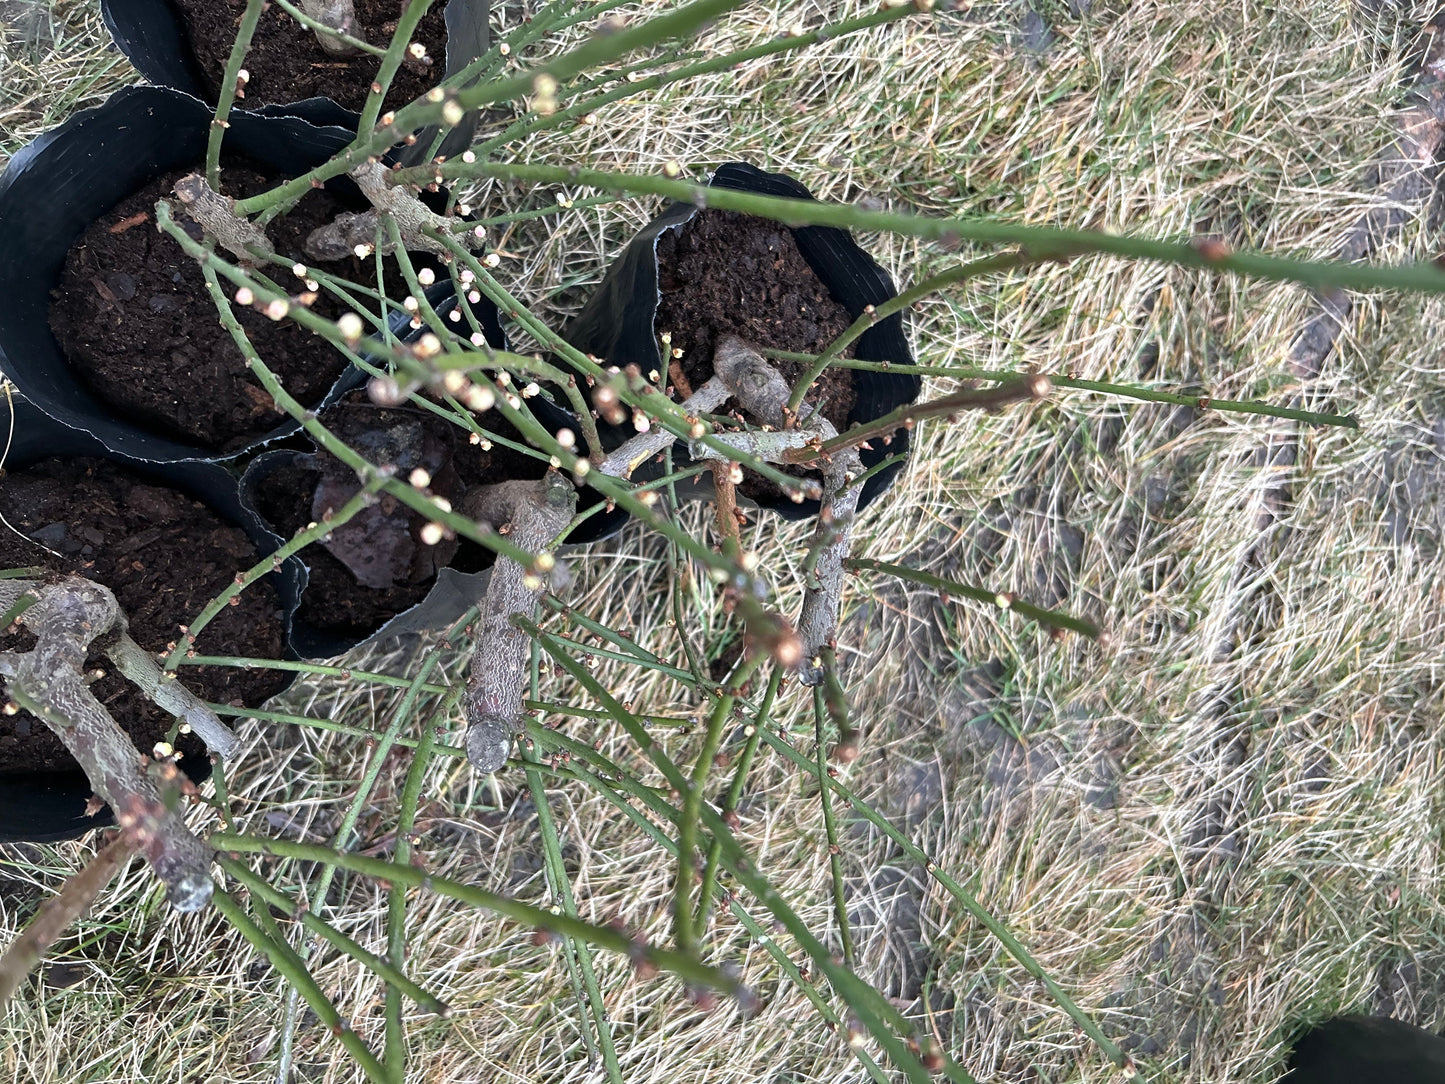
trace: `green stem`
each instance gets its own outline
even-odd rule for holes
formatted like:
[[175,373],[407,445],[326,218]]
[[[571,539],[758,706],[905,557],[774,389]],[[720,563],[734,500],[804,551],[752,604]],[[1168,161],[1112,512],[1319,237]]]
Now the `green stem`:
[[339,40],[359,51],[378,57],[385,55],[385,50],[362,39],[349,35],[312,18],[301,9],[286,0],[267,0],[277,4],[277,6],[311,34],[322,33],[331,38]]
[[[509,58],[515,62],[520,61],[520,52],[529,45],[579,22],[594,21],[607,12],[632,0],[600,0],[566,17],[560,17],[560,10],[571,5],[565,4],[547,4],[528,20],[514,28],[504,39],[509,51]],[[485,54],[475,59],[463,68],[435,84],[446,91],[496,76],[503,66],[504,56],[500,48],[501,42],[494,42]],[[439,132],[428,158],[435,154],[435,146],[445,135]]]
[[815,768],[820,784],[819,796],[828,847],[835,920],[838,924],[844,962],[851,967],[855,961],[855,949],[849,922],[838,832],[832,805],[832,796],[825,782],[830,771],[825,720],[824,690],[820,684],[813,689],[816,756]]
[[[264,722],[275,722],[333,732],[363,740],[379,740],[380,732],[350,725],[323,718],[301,716],[290,713],[209,703],[208,707],[223,717],[252,719]],[[576,716],[587,719],[607,720],[612,717],[603,710],[550,702],[526,700],[522,703],[526,710]],[[648,725],[673,729],[694,725],[695,720],[688,718],[648,715],[641,715],[641,719]],[[459,747],[437,742],[435,749],[437,754],[457,758],[463,757],[466,753]],[[415,749],[418,740],[399,736],[395,745]]]
[[0,615],[0,631],[6,630],[22,615],[29,609],[40,601],[39,596],[35,594],[26,593],[20,595],[8,610]]
[[[1360,424],[1355,416],[1315,412],[1251,401],[1229,400],[1206,396],[1161,391],[1125,384],[1085,379],[1049,373],[1048,377],[1053,387],[1096,392],[1124,398],[1186,406],[1206,410],[1276,417],[1319,426],[1332,426],[1357,430]],[[1015,371],[982,369],[970,366],[939,366],[905,365],[849,359],[836,359],[831,363],[834,367],[915,375],[967,379],[1010,380],[1029,375]],[[808,363],[814,358],[810,355],[764,348],[759,351],[767,356]]]
[[1359,430],[1359,422],[1355,416],[1315,412],[1254,402],[1220,400],[1207,396],[1197,396],[1149,390],[1106,382],[1050,375],[1052,385],[1071,389],[1104,393],[1144,401],[1158,402],[1192,407],[1197,409],[1283,418],[1319,426],[1331,426]]
[[[338,848],[348,845],[381,771],[386,755],[397,742],[402,728],[411,722],[413,709],[421,688],[440,660],[441,651],[432,650],[411,683],[384,731],[370,750],[365,769],[333,838]],[[334,865],[325,865],[308,895],[309,908],[316,909],[324,905],[337,869]],[[288,1000],[283,1020],[283,1057],[289,1057],[296,1019],[294,1002]],[[297,957],[303,961],[308,958],[315,944],[315,939],[302,945]],[[448,636],[449,640],[460,633],[459,625]]]
[[[694,582],[691,565],[680,559],[679,545],[669,537],[665,550],[668,572],[669,599],[676,636],[681,645],[692,679],[688,684],[700,690],[707,675],[704,663],[695,647],[684,613],[683,594],[687,587]],[[670,482],[667,488],[670,509],[680,508],[675,483]],[[666,451],[665,470],[670,477],[673,473],[673,450],[670,446]],[[729,554],[729,558],[736,559],[736,554]],[[711,471],[710,463],[706,468]]]
[[[521,746],[523,765],[536,811],[549,887],[565,913],[572,918],[579,918],[574,892],[566,870],[557,828],[538,767],[540,756],[535,742],[523,742]],[[580,980],[599,1041],[603,1063],[610,1081],[620,1084],[623,1078],[604,1001],[597,980],[589,946],[586,941],[568,937],[566,941],[568,947],[575,951]]]
[[931,277],[876,306],[870,306],[798,377],[788,403],[788,410],[795,413],[799,410],[806,392],[835,358],[879,321],[911,307],[919,299],[952,285],[996,271],[1020,267],[1032,262],[1029,257],[1017,251],[981,258]]
[[[409,863],[411,858],[411,839],[425,775],[435,748],[435,736],[441,720],[448,716],[464,691],[464,686],[458,684],[449,689],[443,702],[427,715],[401,792],[394,856],[398,863]],[[400,993],[402,988],[394,984],[387,987],[384,999],[385,1035],[383,1061],[396,1079],[404,1079],[406,1050]],[[399,971],[405,960],[406,893],[404,887],[393,885],[388,892],[387,942],[389,963]],[[473,615],[469,613],[462,622],[469,622]],[[423,683],[420,688],[429,688]]]
[[[194,619],[165,660],[164,669],[172,672],[194,643],[197,636],[224,608],[246,588],[264,576],[279,569],[286,558],[345,523],[367,507],[381,483],[379,476],[374,475],[370,482],[335,512],[329,521],[306,528],[250,569],[237,575]],[[278,392],[280,385],[261,362],[221,291],[214,269],[210,263],[203,263],[201,269],[209,290],[217,306],[221,322],[228,330],[253,371],[265,382],[268,376]]]
[[339,951],[361,964],[391,986],[402,992],[424,1011],[444,1018],[450,1015],[450,1008],[436,997],[428,993],[400,971],[399,967],[369,951],[352,939],[299,904],[242,863],[225,855],[221,855],[216,859],[227,874],[244,885],[253,896],[276,907],[300,922],[304,928],[320,937]]
[[[494,368],[504,361],[508,368],[521,374],[552,382],[564,392],[581,429],[581,437],[591,455],[603,455],[600,439],[590,407],[577,385],[576,377],[539,358],[522,355],[511,355],[487,349],[487,353],[495,355],[496,360],[479,366],[475,351],[465,351],[459,358],[475,367]],[[487,272],[481,263],[461,246],[445,239],[445,243],[474,276],[480,271],[482,282],[472,279],[475,285],[490,284],[512,303],[507,308],[522,312],[525,308],[510,298]],[[453,262],[453,270],[458,302],[474,325],[478,323],[471,312],[467,294],[473,285],[461,282]],[[547,345],[560,341],[527,311],[529,332],[534,324],[543,332],[540,341]]]
[[376,1084],[387,1084],[388,1077],[383,1067],[360,1038],[341,1017],[309,972],[303,960],[282,939],[269,936],[251,920],[239,903],[224,890],[217,888],[213,896],[213,905],[251,945],[267,956],[272,964],[300,994],[330,1033],[338,1039],[360,1066],[368,1079]]
[[[744,853],[718,814],[704,803],[697,810],[702,821],[721,844],[720,860],[779,920],[805,950],[893,1060],[914,1083],[926,1084],[929,1077],[919,1060],[897,1036],[909,1029],[900,1012],[845,965],[834,961],[831,954]],[[555,638],[524,618],[515,618],[515,623],[526,630],[552,658],[599,701],[627,731],[637,745],[679,793],[685,793],[688,783],[676,765],[658,746],[637,719],[578,662],[561,649]],[[963,1084],[973,1084],[972,1079],[949,1061],[944,1064],[950,1078]]]
[[206,626],[249,586],[265,576],[278,570],[284,560],[348,521],[367,507],[373,498],[377,485],[364,488],[333,513],[330,520],[302,530],[272,553],[247,570],[239,574],[192,620],[185,634],[165,659],[163,669],[173,672],[183,662],[195,640]]
[[[576,368],[586,367],[589,363],[583,355],[539,320],[507,291],[475,256],[451,238],[437,235],[437,239],[451,251],[457,261],[472,273],[474,284],[505,314],[514,318],[542,345],[564,357]],[[548,366],[556,376],[551,378],[562,388],[583,431],[581,435],[591,455],[600,458],[604,453],[590,405],[577,386],[575,376],[565,375],[553,367]],[[602,375],[601,367],[594,365],[594,376]]]
[[1229,272],[1272,281],[1293,282],[1321,291],[1335,289],[1365,290],[1388,289],[1445,294],[1445,271],[1431,262],[1396,267],[1297,259],[1222,248],[1211,244],[1170,242],[1101,231],[1030,226],[957,217],[932,217],[902,212],[869,211],[855,205],[770,196],[650,175],[614,173],[580,168],[523,163],[454,160],[424,176],[414,169],[392,173],[392,183],[429,183],[434,179],[486,178],[548,184],[584,185],[614,192],[649,195],[778,220],[791,228],[818,225],[864,231],[881,231],[951,244],[966,242],[1022,246],[1031,259],[1063,259],[1077,255],[1097,253],[1197,269]]
[[[570,883],[558,833],[545,788],[550,775],[545,776],[541,756],[536,743],[523,738],[517,745],[537,813],[544,860],[544,873],[550,897],[555,907],[562,900],[563,886],[570,890]],[[589,991],[585,990],[578,949],[590,959],[586,944],[563,938],[562,954],[581,1017],[588,1012]],[[528,675],[530,695],[535,699],[541,695],[541,653],[535,642],[528,642]],[[579,1030],[584,1043],[589,1064],[596,1064],[598,1050],[592,1031],[583,1025]],[[605,1013],[593,1019],[599,1030],[608,1029]],[[576,917],[577,911],[573,908],[568,910]]]
[[[825,775],[820,782],[850,804],[857,813],[876,827],[916,862],[999,941],[1010,955],[1033,977],[1039,981],[1062,1009],[1117,1067],[1124,1068],[1130,1063],[1128,1058],[1101,1030],[1098,1026],[1049,976],[1047,972],[1009,931],[1006,924],[994,916],[951,875],[944,870],[885,817],[835,779]],[[813,764],[787,742],[763,731],[764,741],[800,768],[811,771]]]
[[663,660],[622,633],[581,613],[549,593],[543,599],[544,605],[554,612],[561,614],[568,622],[578,625],[586,631],[611,642],[623,649],[635,659],[654,664],[662,664]]
[[603,647],[564,637],[558,637],[562,642],[573,648],[581,654],[608,660],[629,663],[641,669],[650,670],[671,678],[689,686],[695,679],[692,673],[661,661],[653,662],[639,657],[632,653],[613,651]]
[[215,192],[220,192],[219,159],[228,117],[233,103],[240,71],[264,6],[264,0],[247,0],[232,48],[222,74],[217,106],[208,134],[205,162],[205,172],[208,185]]
[[737,980],[687,954],[640,943],[624,932],[610,926],[599,926],[478,887],[427,873],[412,866],[288,840],[258,838],[234,833],[214,833],[209,841],[220,850],[263,854],[320,864],[405,886],[430,891],[469,906],[487,910],[526,927],[571,936],[679,976],[687,983],[731,992],[738,988]]
[[[518,120],[497,135],[473,148],[477,158],[488,158],[513,140],[545,130],[556,128],[616,101],[651,91],[672,84],[710,74],[729,70],[743,63],[782,52],[799,49],[916,14],[911,6],[901,5],[883,7],[867,15],[826,25],[807,33],[780,38],[704,61],[685,65],[631,82],[574,103],[548,116],[529,115]],[[625,76],[625,73],[608,72],[609,77]]]
[[847,558],[844,562],[845,568],[854,571],[870,571],[881,572],[903,580],[934,588],[946,594],[954,594],[999,607],[1036,621],[1047,628],[1072,631],[1097,640],[1103,631],[1094,623],[1084,619],[1073,617],[1060,611],[1042,608],[1007,594],[944,578],[896,564],[863,558]]
[[[532,722],[527,724],[528,734],[540,747],[553,748],[573,754],[563,774],[603,795],[624,816],[663,850],[666,856],[676,859],[676,843],[643,812],[617,793],[618,789],[636,798],[660,821],[675,820],[678,812],[654,792],[641,786],[621,772],[617,765],[598,754],[591,748]],[[728,907],[757,944],[764,948],[787,977],[801,990],[824,1020],[837,1028],[845,1023],[819,993],[814,983],[804,976],[777,940],[750,915],[736,896],[728,893]],[[850,1044],[848,1050],[866,1066],[872,1078],[882,1084],[888,1079],[863,1047]],[[608,779],[618,779],[617,788],[610,784]],[[583,765],[591,765],[598,770],[594,771]]]
[[[237,286],[250,289],[259,303],[287,302],[287,317],[329,342],[354,365],[363,359],[352,349],[335,322],[316,315],[304,306],[292,304],[289,294],[241,270],[189,236],[175,221],[169,201],[162,199],[156,205],[157,228],[175,240],[183,250],[200,264],[203,272],[208,267]],[[409,357],[409,351],[372,339],[367,342],[367,350],[379,353],[389,361],[400,364],[403,356]],[[217,286],[210,292],[226,303],[222,311],[229,308],[229,302]]]
[[[365,487],[373,487],[386,492],[418,513],[495,552],[530,567],[534,556],[521,550],[493,531],[482,529],[476,521],[441,506],[405,482],[391,477],[336,436],[310,411],[291,395],[259,356],[230,310],[216,277],[216,271],[228,266],[202,250],[201,269],[220,312],[220,317],[245,357],[249,368],[280,409],[299,421],[302,427],[324,450],[357,472]],[[339,525],[337,516],[328,523],[317,526],[329,529]]]
[[917,421],[932,417],[948,417],[966,410],[996,408],[1016,402],[1040,399],[1046,395],[1049,387],[1048,379],[1038,374],[1030,374],[1018,379],[1012,379],[988,389],[969,389],[920,403],[906,404],[890,412],[817,444],[789,450],[783,453],[783,462],[805,464],[826,457],[828,453],[839,449],[860,447],[874,437],[882,437],[885,446],[899,428],[909,428]]
[[[708,777],[720,745],[724,726],[731,715],[735,699],[734,691],[745,679],[745,675],[732,683],[729,689],[716,698],[708,721],[703,744],[684,793],[679,827],[677,873],[674,886],[674,925],[675,935],[681,946],[690,951],[696,951],[700,932],[691,898],[693,880],[697,873],[693,862],[697,846],[697,829]],[[760,653],[738,670],[750,675],[766,656]]]
[[[751,721],[745,729],[746,741],[721,807],[724,819],[735,814],[744,786],[761,739],[760,731],[768,725],[773,704],[780,687],[783,675],[783,668],[775,666],[770,673],[768,685],[762,701]],[[717,886],[717,876],[721,845],[716,839],[709,846],[699,899],[698,928],[704,930]]]
[[[510,77],[456,90],[449,100],[464,111],[516,100],[532,92],[540,76],[547,76],[560,85],[583,72],[590,71],[637,50],[671,40],[688,39],[717,17],[744,4],[744,0],[696,0],[668,13],[610,35],[594,35],[577,48],[534,69]],[[351,147],[311,171],[269,191],[236,203],[236,212],[248,216],[276,205],[290,206],[314,185],[345,173],[365,159],[382,153],[408,132],[443,122],[446,103],[421,100],[396,111],[391,124],[370,130],[364,127]],[[431,182],[430,174],[422,184]]]
[[859,732],[852,726],[846,695],[839,680],[836,658],[836,648],[825,644],[819,651],[823,662],[824,680],[818,688],[822,693],[824,709],[836,727],[839,735],[838,744],[840,749],[851,749],[856,752]]
[[[614,381],[614,376],[547,327],[518,301],[468,252],[452,238],[428,229],[426,233],[443,244],[474,273],[478,287],[497,304],[502,313],[514,319],[539,341],[559,355],[583,376],[606,382]],[[679,405],[650,385],[645,385],[646,391],[633,390],[628,381],[617,381],[622,402],[645,413],[649,418],[680,438],[691,439],[722,452],[729,458],[749,468],[778,485],[787,493],[797,490],[799,480],[760,458],[730,446],[708,431],[698,438],[692,437],[692,422]],[[580,395],[574,380],[564,385],[570,397],[574,397],[574,407],[586,430],[591,424],[591,407]],[[592,443],[590,448],[600,448],[600,444]]]

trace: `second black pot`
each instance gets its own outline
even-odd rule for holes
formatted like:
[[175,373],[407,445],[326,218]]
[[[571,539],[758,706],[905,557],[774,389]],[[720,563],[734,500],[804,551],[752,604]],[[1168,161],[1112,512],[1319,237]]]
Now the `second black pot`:
[[[151,83],[180,90],[215,106],[214,80],[204,75],[181,13],[173,0],[101,0],[102,16],[118,47]],[[437,83],[455,74],[488,51],[490,40],[488,18],[489,0],[435,0],[444,7],[447,42],[444,64],[437,66],[432,82]],[[458,154],[470,144],[477,117],[473,113],[449,132],[438,153],[446,156]],[[260,102],[254,94],[236,105],[251,109],[264,105],[281,112],[290,112],[306,94],[291,93],[282,100]],[[416,143],[397,155],[407,165],[417,164],[435,135],[434,128],[418,133]],[[360,113],[348,108],[353,128]],[[405,103],[389,103],[389,109]]]
[[[661,355],[655,320],[661,298],[657,246],[665,232],[681,229],[699,213],[700,207],[679,202],[668,207],[641,230],[614,262],[589,300],[563,331],[563,337],[573,346],[621,368],[634,363],[642,373],[668,370]],[[842,229],[812,226],[790,230],[802,256],[827,291],[854,319],[898,293],[889,274]],[[922,380],[915,375],[854,369],[855,403],[848,417],[848,425],[867,423],[917,399]],[[742,163],[727,163],[718,168],[709,186],[791,198],[812,199],[809,189],[791,178]],[[854,343],[855,358],[911,366],[912,359],[900,312],[876,322]],[[879,439],[861,453],[866,468],[909,449],[909,432],[900,428],[887,446]],[[795,503],[782,496],[757,502],[787,519],[803,519],[816,515],[821,504],[816,499]],[[860,509],[884,493],[903,466],[901,461],[872,475],[863,487]],[[610,429],[611,439],[618,443],[632,432],[626,424]]]
[[[220,519],[243,529],[261,557],[274,551],[279,541],[240,503],[235,477],[218,465],[201,462],[150,464],[120,461],[93,437],[56,423],[19,397],[14,402],[14,437],[4,466],[14,472],[50,457],[83,456],[112,461],[158,486],[174,489],[206,505]],[[66,770],[35,770],[0,774],[0,842],[45,842],[77,837],[88,830],[114,823],[108,808],[87,816],[85,810],[92,791],[84,772],[73,768]],[[299,566],[289,561],[265,579],[275,590],[283,623],[295,607],[300,587]],[[189,754],[178,762],[189,778],[197,784],[210,776],[211,764],[198,740],[191,740]],[[295,675],[277,670],[273,695],[285,688]],[[0,488],[7,483],[0,474]],[[0,405],[0,418],[7,412]]]
[[[65,355],[48,323],[52,290],[60,281],[70,247],[91,223],[155,177],[201,161],[211,117],[208,107],[189,95],[156,86],[123,89],[98,108],[82,112],[20,151],[0,178],[0,288],[7,303],[0,307],[0,367],[35,405],[68,426],[89,431],[117,454],[146,461],[231,458],[296,431],[298,424],[287,418],[270,431],[231,440],[221,449],[193,443],[101,401]],[[241,155],[282,176],[293,176],[324,162],[351,141],[350,119],[332,103],[316,102],[299,116],[235,113],[222,146],[227,155]],[[297,337],[320,363],[334,361],[337,373],[345,373],[345,361],[320,340],[304,334]],[[366,203],[349,179],[339,178],[327,186],[342,204],[356,208]],[[403,337],[411,333],[399,308],[392,313],[393,331]],[[334,396],[320,392],[306,405],[317,408]],[[215,394],[204,387],[195,387],[197,398]],[[154,222],[133,228],[154,230]]]

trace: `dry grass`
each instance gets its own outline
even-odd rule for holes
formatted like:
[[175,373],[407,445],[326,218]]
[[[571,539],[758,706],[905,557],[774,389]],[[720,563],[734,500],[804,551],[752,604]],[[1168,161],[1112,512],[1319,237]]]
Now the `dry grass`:
[[[1445,915],[1439,846],[1445,753],[1439,733],[1444,453],[1438,301],[1362,296],[1335,350],[1308,389],[1289,376],[1285,357],[1312,302],[1300,289],[1099,260],[1001,277],[926,303],[911,321],[919,361],[1053,370],[1283,401],[1296,392],[1361,415],[1361,432],[1303,432],[1295,460],[1269,467],[1266,442],[1295,439],[1291,425],[1062,393],[1046,406],[924,429],[908,476],[862,528],[858,552],[1018,593],[1108,622],[1115,647],[1053,643],[1016,619],[877,577],[858,583],[842,648],[867,746],[849,781],[1013,929],[1053,977],[1158,1081],[1273,1081],[1293,1027],[1341,1008],[1378,1009],[1436,1028],[1445,1022]],[[592,125],[533,140],[527,157],[630,169],[742,159],[795,174],[823,197],[1173,237],[1199,231],[1288,254],[1323,258],[1377,197],[1366,166],[1390,144],[1405,44],[1428,5],[1368,18],[1341,5],[1296,1],[1272,6],[1105,2],[1078,19],[1052,4],[1043,20],[1010,3],[939,13],[611,106]],[[170,915],[136,868],[55,957],[80,967],[77,985],[32,994],[6,1021],[0,1071],[33,1080],[268,1080],[273,1076],[284,986],[217,917]],[[918,867],[865,827],[849,822],[844,860],[864,970],[983,1080],[1103,1081],[1118,1075],[1020,966]],[[410,1080],[591,1081],[583,1013],[560,952],[485,917],[422,895],[410,903],[410,970],[458,1010],[449,1023],[413,1018]],[[737,922],[723,919],[710,933],[714,959],[739,959],[768,1000],[758,1018],[693,1012],[672,980],[638,983],[618,959],[598,957],[599,977],[627,1081],[851,1081],[867,1075]],[[519,778],[483,787],[449,758],[435,760],[423,804],[421,853],[431,871],[545,900],[535,813]],[[256,725],[234,777],[235,807],[254,830],[328,839],[369,754],[359,742],[303,727]],[[670,860],[594,788],[558,781],[549,793],[584,918],[627,921],[667,940]],[[106,52],[92,4],[53,7],[53,46],[0,45],[0,148],[7,152],[132,75]],[[740,835],[779,890],[821,936],[836,941],[816,784],[765,756],[751,779]],[[634,201],[561,212],[506,236],[508,283],[552,320],[571,312],[652,206]],[[663,547],[633,528],[581,564],[573,604],[676,659]],[[72,844],[7,852],[0,927],[10,933],[87,849]],[[325,680],[289,693],[286,710],[379,729],[398,696],[360,681]],[[379,988],[353,963],[321,953],[316,976],[366,1038],[380,1043]],[[704,43],[716,51],[822,20],[819,4],[768,4],[723,21]],[[360,879],[342,879],[325,913],[371,949],[384,944],[385,893]],[[647,712],[686,716],[698,708],[671,680],[604,662],[603,683]],[[353,1080],[341,1049],[313,1025],[297,1032],[299,1079]],[[747,541],[770,559],[785,601],[806,534],[762,520]],[[957,260],[901,238],[865,241],[903,282]],[[407,758],[393,759],[362,821],[362,846],[386,836]],[[694,642],[718,644],[725,623],[709,597],[682,598]],[[1379,256],[1414,259],[1433,252],[1421,207]],[[566,728],[636,767],[622,736],[577,718]],[[475,201],[492,214],[552,199],[492,185]],[[782,723],[812,731],[795,694]],[[268,867],[288,888],[313,871]],[[680,761],[696,746],[667,738]]]

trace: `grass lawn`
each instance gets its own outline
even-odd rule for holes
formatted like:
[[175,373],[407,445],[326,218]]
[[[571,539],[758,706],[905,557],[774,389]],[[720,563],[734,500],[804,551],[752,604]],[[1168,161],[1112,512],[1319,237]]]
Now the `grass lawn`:
[[[1445,1023],[1445,874],[1442,870],[1445,408],[1439,299],[1351,293],[1331,350],[1300,339],[1319,307],[1305,288],[1096,256],[998,273],[920,302],[908,323],[920,365],[1021,370],[1357,415],[1358,431],[1057,388],[1046,403],[918,426],[916,452],[894,491],[862,517],[853,553],[1065,609],[1108,626],[1108,642],[1052,638],[1022,617],[876,572],[852,579],[838,653],[863,752],[838,778],[915,847],[910,851],[835,796],[839,855],[831,856],[817,777],[765,742],[748,775],[736,833],[771,883],[819,939],[843,951],[834,893],[841,884],[857,970],[980,1081],[1099,1082],[1124,1078],[1039,979],[948,890],[945,874],[994,916],[1150,1082],[1273,1082],[1295,1028],[1338,1011],[1379,1011],[1435,1029]],[[1354,255],[1397,264],[1437,254],[1436,121],[1408,113],[1409,53],[1430,4],[967,2],[613,103],[584,123],[523,141],[517,159],[639,172],[739,159],[796,176],[822,198],[903,210],[1184,239],[1198,234],[1299,259]],[[147,870],[136,863],[58,945],[0,1027],[0,1075],[31,1081],[273,1081],[286,1049],[297,1080],[359,1080],[357,1066],[266,963],[217,913],[171,914]],[[654,815],[561,760],[543,766],[555,848],[521,771],[481,780],[447,754],[428,768],[413,855],[429,871],[551,906],[561,865],[583,919],[620,922],[670,944],[674,859],[647,829]],[[627,1083],[868,1081],[871,1072],[847,1043],[848,1009],[753,896],[742,890],[704,936],[709,962],[736,961],[765,1004],[745,1021],[730,1002],[702,1013],[671,977],[640,981],[624,958],[596,951],[589,962]],[[521,928],[420,891],[407,895],[407,972],[452,1007],[447,1020],[407,1005],[408,1081],[606,1081],[581,961]],[[368,771],[378,774],[346,840],[351,850],[388,856],[410,749],[375,758],[368,741],[314,721],[379,732],[399,715],[410,738],[444,693],[404,694],[431,659],[433,684],[458,680],[467,652],[432,638],[417,651],[348,656],[348,676],[309,675],[240,734],[247,748],[226,767],[232,810],[250,832],[330,844]],[[138,75],[108,42],[95,0],[0,0],[0,160]],[[555,327],[580,304],[657,201],[564,206],[594,193],[491,183],[470,198],[485,215],[552,205],[556,212],[492,235],[504,283]],[[705,583],[676,569],[667,546],[635,525],[573,562],[569,606],[677,662],[681,635],[711,658],[736,630]],[[268,858],[255,868],[371,951],[387,947],[388,889],[362,877],[338,876],[322,899],[310,863]],[[598,657],[593,676],[635,711],[660,718],[653,735],[683,765],[700,749],[700,698],[659,669]],[[0,938],[7,940],[94,847],[88,843],[0,848]],[[849,3],[755,3],[717,22],[694,45],[705,57],[875,8]],[[322,945],[310,957],[312,974],[365,1041],[382,1047],[382,984],[354,961]],[[743,532],[792,613],[810,530],[758,517]],[[887,234],[858,238],[905,285],[979,255]],[[546,718],[656,785],[640,753],[611,721],[554,713]],[[768,729],[810,759],[816,754],[811,697],[784,689]],[[596,706],[576,683],[545,677],[548,703]],[[535,56],[581,41],[581,27],[548,38]],[[710,513],[693,505],[681,517],[706,538]],[[544,628],[585,638],[564,614],[549,613]],[[928,378],[926,396],[961,385],[946,375]],[[492,18],[505,31],[521,16],[509,3]],[[723,744],[733,764],[744,744],[741,728]],[[440,740],[460,744],[460,718],[449,719]]]

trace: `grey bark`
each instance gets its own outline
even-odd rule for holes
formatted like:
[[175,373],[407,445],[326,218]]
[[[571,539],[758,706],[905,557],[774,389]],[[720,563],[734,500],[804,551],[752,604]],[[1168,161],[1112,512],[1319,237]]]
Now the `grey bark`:
[[[514,614],[530,615],[543,591],[542,578],[509,557],[499,556],[493,568],[476,631],[476,647],[470,669],[463,710],[467,721],[466,746],[469,761],[478,771],[495,772],[505,763],[522,716],[530,641],[528,635],[510,622]],[[557,471],[551,471],[540,481],[513,481],[477,488],[468,493],[462,508],[466,515],[505,531],[511,543],[533,554],[544,550],[562,531],[575,513],[576,489]]]
[[[824,478],[822,505],[813,544],[817,555],[812,575],[808,579],[797,628],[804,652],[794,672],[803,685],[819,685],[825,678],[820,652],[835,641],[843,586],[843,563],[851,545],[851,531],[861,490],[862,460],[856,448],[845,448],[832,453],[821,461]],[[777,433],[728,435],[752,438],[750,448],[766,460],[786,449],[833,438],[838,433],[832,424],[817,414],[804,429],[784,430],[788,418],[785,408],[791,391],[785,379],[764,357],[743,341],[730,336],[719,342],[713,366],[744,410],[765,424],[780,427]],[[763,448],[767,438],[777,438],[778,449]]]
[[234,201],[210,188],[203,174],[193,173],[180,178],[173,187],[173,191],[182,204],[186,213],[220,244],[234,255],[243,264],[254,265],[259,256],[275,256],[274,249],[264,232],[256,225],[235,211]]
[[[368,161],[352,169],[349,174],[372,205],[372,210],[357,213],[343,212],[332,222],[311,232],[302,247],[310,258],[318,260],[338,259],[351,255],[357,246],[374,246],[377,242],[378,228],[384,214],[395,219],[402,242],[409,251],[422,251],[449,258],[452,253],[442,243],[424,232],[427,226],[441,233],[450,233],[452,221],[428,209],[415,193],[402,186],[388,184],[387,179],[390,169],[379,161]],[[388,255],[395,247],[383,232],[380,252]]]
[[[660,428],[652,428],[631,438],[594,467],[601,473],[625,479],[643,462],[667,448],[677,439],[672,433]],[[680,405],[682,410],[690,414],[713,412],[725,402],[731,393],[719,377],[715,376],[707,381]]]
[[29,592],[39,599],[19,619],[37,638],[31,652],[0,654],[0,675],[4,676],[8,695],[43,719],[84,769],[95,794],[107,803],[166,887],[172,905],[182,911],[195,911],[209,903],[213,887],[209,872],[212,850],[189,831],[179,813],[167,806],[156,779],[145,770],[140,752],[88,689],[83,670],[90,643],[110,632],[125,637],[125,620],[110,590],[73,574],[57,582],[0,581],[0,609],[8,610],[22,594]]

